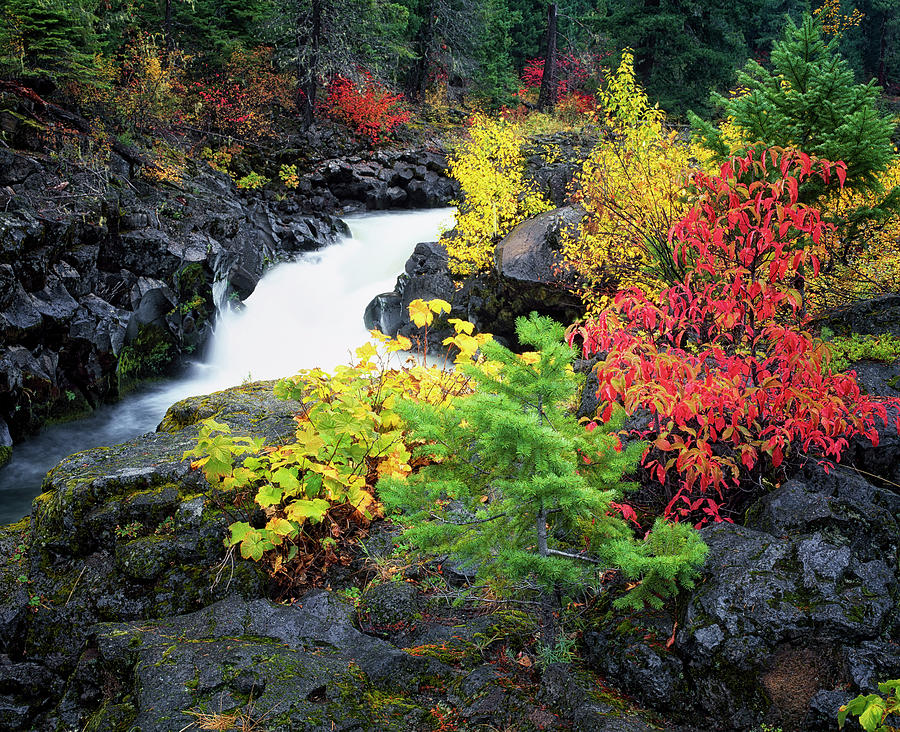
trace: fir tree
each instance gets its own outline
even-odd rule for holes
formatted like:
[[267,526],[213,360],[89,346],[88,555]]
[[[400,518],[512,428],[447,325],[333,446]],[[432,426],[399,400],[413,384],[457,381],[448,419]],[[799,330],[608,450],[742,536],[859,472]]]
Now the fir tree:
[[[715,93],[712,98],[733,122],[745,144],[749,146],[759,143],[764,147],[793,147],[813,156],[847,163],[847,185],[864,188],[877,187],[876,174],[886,169],[896,156],[891,141],[894,125],[890,118],[879,113],[877,107],[880,91],[873,81],[857,85],[850,65],[836,52],[836,41],[825,42],[820,22],[807,14],[799,26],[789,20],[783,40],[775,43],[771,54],[772,70],[751,60],[738,75],[738,84],[748,91],[729,100]],[[724,158],[729,154],[720,131],[691,114],[691,121],[695,134],[703,144]]]
[[563,328],[550,319],[535,315],[517,320],[518,340],[538,347],[540,351],[519,356],[493,341],[482,347],[487,361],[468,370],[476,384],[475,393],[441,409],[411,402],[399,410],[413,429],[413,438],[422,442],[417,455],[429,457],[430,464],[406,480],[383,481],[378,488],[387,507],[404,512],[397,518],[405,528],[405,540],[421,550],[450,554],[465,565],[477,566],[479,577],[517,586],[535,585],[541,589],[544,643],[555,638],[553,615],[563,590],[573,587],[596,587],[603,570],[614,566],[639,583],[617,602],[620,607],[660,606],[661,598],[674,592],[676,582],[689,586],[697,565],[703,560],[707,549],[691,526],[656,524],[653,541],[637,541],[615,505],[630,486],[621,477],[638,462],[644,445],[632,444],[623,449],[608,425],[588,431],[567,411],[580,379],[571,371],[572,350],[563,343]]
[[660,0],[641,2],[630,0],[609,0],[598,6],[599,11],[595,21],[597,30],[613,40],[613,49],[633,48],[637,73],[649,96],[670,114],[681,115],[691,106],[703,105],[711,88],[726,89],[732,84],[735,70],[748,55],[744,34],[745,13],[734,13],[734,3],[723,0],[707,0],[701,3],[690,0]]
[[7,76],[37,76],[62,81],[73,78],[84,79],[93,73],[93,53],[96,43],[94,28],[96,18],[84,3],[59,0],[6,0],[0,10],[0,74]]

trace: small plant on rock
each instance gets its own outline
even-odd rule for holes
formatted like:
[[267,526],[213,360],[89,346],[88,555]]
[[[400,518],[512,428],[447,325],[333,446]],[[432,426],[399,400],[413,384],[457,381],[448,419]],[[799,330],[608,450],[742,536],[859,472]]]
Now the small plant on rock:
[[398,410],[419,442],[413,454],[428,464],[406,479],[388,479],[379,484],[380,495],[405,529],[404,538],[416,549],[449,554],[467,566],[476,566],[481,580],[497,579],[501,585],[539,588],[543,643],[552,647],[558,641],[554,612],[559,609],[562,591],[573,586],[598,586],[602,571],[613,565],[634,581],[629,593],[615,601],[619,607],[659,606],[680,584],[688,586],[707,549],[692,528],[657,522],[653,533],[660,539],[648,553],[649,542],[636,540],[617,508],[626,490],[632,487],[621,479],[637,462],[644,447],[636,443],[624,448],[608,428],[586,431],[568,410],[579,380],[571,369],[572,350],[562,342],[563,328],[551,320],[534,315],[516,321],[519,341],[536,346],[539,351],[517,355],[494,341],[482,345],[487,361],[462,369],[475,381],[475,391],[440,410],[426,404],[398,404]]
[[[275,396],[303,403],[293,438],[281,446],[265,446],[261,439],[232,435],[228,425],[208,419],[201,424],[196,445],[183,456],[195,458],[192,467],[201,468],[211,486],[220,488],[248,513],[246,520],[232,522],[226,546],[237,547],[243,559],[265,560],[274,576],[288,589],[325,571],[328,565],[350,561],[342,550],[381,511],[375,495],[375,483],[381,476],[403,474],[410,470],[405,428],[396,407],[404,401],[423,401],[441,408],[470,387],[464,374],[414,363],[391,369],[387,360],[393,353],[409,351],[413,346],[407,338],[392,339],[373,331],[387,353],[383,357],[372,342],[358,348],[356,364],[338,366],[332,375],[320,369],[305,370],[276,384]],[[489,335],[471,335],[473,324],[455,320],[456,334],[445,342],[459,350],[458,361],[472,360]],[[436,312],[449,312],[449,302],[416,300],[409,307],[415,323],[430,324]]]
[[858,718],[859,723],[866,732],[893,732],[899,728],[885,723],[889,716],[900,714],[900,679],[884,681],[878,684],[878,688],[883,696],[879,694],[860,695],[846,704],[841,706],[838,715],[838,726],[842,729],[845,725],[847,716],[852,715]]

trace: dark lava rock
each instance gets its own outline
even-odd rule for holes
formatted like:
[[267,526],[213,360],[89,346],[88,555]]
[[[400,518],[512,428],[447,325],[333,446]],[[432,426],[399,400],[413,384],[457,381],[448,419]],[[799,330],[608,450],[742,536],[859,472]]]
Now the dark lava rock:
[[[227,501],[210,488],[200,472],[191,469],[183,453],[193,447],[200,420],[211,417],[230,425],[237,434],[260,435],[273,444],[294,430],[293,416],[300,404],[274,399],[270,382],[246,385],[214,394],[185,400],[171,407],[158,431],[113,447],[88,450],[65,459],[46,476],[43,493],[34,501],[28,539],[13,526],[0,539],[5,564],[0,569],[3,598],[0,608],[0,641],[7,653],[41,663],[56,674],[68,675],[81,653],[90,626],[97,622],[156,618],[193,611],[229,596],[260,597],[267,583],[260,567],[252,562],[231,562],[222,541],[233,518],[224,509]],[[15,548],[27,542],[27,551],[15,552]]]
[[417,613],[423,608],[423,603],[420,590],[412,584],[404,582],[389,582],[375,585],[366,590],[361,599],[361,606],[371,626],[387,626],[413,622]]
[[827,475],[812,470],[805,478],[792,480],[758,502],[746,527],[717,523],[701,531],[710,548],[703,583],[692,594],[673,649],[683,660],[695,702],[706,715],[735,729],[747,729],[764,720],[793,728],[818,729],[803,721],[815,717],[809,705],[823,693],[850,688],[871,690],[875,679],[883,679],[900,667],[900,649],[883,639],[897,637],[900,588],[897,571],[900,542],[900,495],[871,485],[857,475],[844,470]]
[[[35,215],[27,205],[0,213],[0,416],[16,442],[49,419],[67,417],[116,397],[136,379],[164,375],[185,354],[200,350],[210,334],[217,304],[213,302],[213,282],[218,283],[223,300],[247,298],[269,266],[330,244],[348,231],[341,221],[328,213],[306,213],[295,203],[244,195],[227,176],[200,164],[183,188],[155,188],[141,179],[112,190],[94,205],[96,210]],[[51,163],[8,151],[1,151],[8,163],[0,177],[18,180],[25,170],[46,189],[60,181]],[[15,181],[16,195],[26,196]]]
[[453,677],[453,671],[434,660],[408,655],[382,640],[365,635],[352,626],[353,608],[326,592],[315,591],[293,606],[279,606],[264,600],[250,601],[230,598],[193,613],[158,621],[95,625],[91,630],[91,641],[78,666],[89,670],[82,676],[99,681],[112,674],[120,683],[104,699],[95,691],[92,714],[86,710],[84,684],[78,687],[80,702],[53,721],[84,726],[104,720],[110,708],[130,707],[129,725],[144,732],[171,732],[191,723],[191,712],[245,710],[251,706],[268,730],[403,729],[377,724],[374,710],[364,702],[367,683],[401,694],[416,690],[419,678]]
[[582,732],[649,732],[658,728],[637,716],[624,714],[603,700],[597,692],[592,692],[586,684],[574,674],[568,665],[560,664],[551,664],[543,671],[539,699],[546,706],[559,711],[573,722],[573,729]]
[[[541,214],[519,225],[497,247],[495,270],[488,274],[467,278],[459,288],[449,270],[447,251],[441,243],[419,243],[408,260],[393,292],[380,294],[367,307],[365,317],[367,327],[378,327],[391,336],[399,334],[416,339],[420,337],[419,329],[408,318],[408,304],[416,299],[444,299],[452,304],[450,316],[472,321],[479,331],[491,333],[503,341],[515,344],[515,319],[535,311],[568,323],[581,314],[581,301],[568,289],[565,271],[560,268],[559,241],[564,231],[577,224],[582,215],[580,208],[568,207]],[[429,348],[442,351],[442,341],[453,332],[443,317],[428,328]]]
[[900,338],[900,295],[893,294],[859,302],[831,314],[821,322],[840,335],[850,335],[854,333],[876,335],[887,333]]
[[496,268],[502,278],[541,285],[558,286],[566,279],[565,268],[561,254],[561,240],[564,236],[573,234],[584,215],[584,210],[577,206],[569,206],[542,213],[519,224],[497,245],[495,253]]
[[606,679],[615,679],[616,686],[645,705],[662,711],[668,707],[685,708],[689,705],[689,691],[682,659],[665,646],[674,628],[673,619],[665,613],[634,613],[627,618],[613,616],[593,629],[586,631],[582,639],[586,662]]

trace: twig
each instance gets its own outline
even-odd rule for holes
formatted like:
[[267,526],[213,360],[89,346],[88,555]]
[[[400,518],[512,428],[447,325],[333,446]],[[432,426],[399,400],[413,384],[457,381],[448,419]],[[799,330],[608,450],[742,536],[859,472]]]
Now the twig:
[[432,512],[429,516],[440,523],[458,526],[465,526],[486,523],[498,519],[507,515],[505,512],[486,518],[469,521],[463,521],[457,522],[444,519]]
[[85,563],[74,584],[67,598],[65,605],[66,606],[68,605],[78,584],[86,569],[87,565]]
[[595,564],[602,564],[602,562],[596,559],[582,555],[562,551],[548,548],[546,551],[547,554],[571,559],[575,559]]

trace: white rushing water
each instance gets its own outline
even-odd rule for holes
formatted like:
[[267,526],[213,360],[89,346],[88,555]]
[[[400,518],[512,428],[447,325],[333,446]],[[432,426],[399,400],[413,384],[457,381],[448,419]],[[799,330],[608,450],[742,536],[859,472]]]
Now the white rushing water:
[[48,427],[32,440],[15,446],[11,462],[0,470],[0,525],[14,521],[29,511],[30,500],[38,493],[44,474],[63,457],[83,449],[120,442],[154,429],[170,405],[184,397],[216,391],[248,381],[290,376],[303,368],[322,367],[328,369],[346,361],[354,349],[366,341],[368,335],[363,324],[363,310],[375,295],[390,290],[417,242],[435,240],[441,230],[453,224],[453,209],[436,210],[367,215],[346,220],[354,236],[314,253],[307,254],[295,262],[278,265],[266,273],[242,309],[220,313],[205,361],[192,366],[181,380],[154,385],[78,421]]

